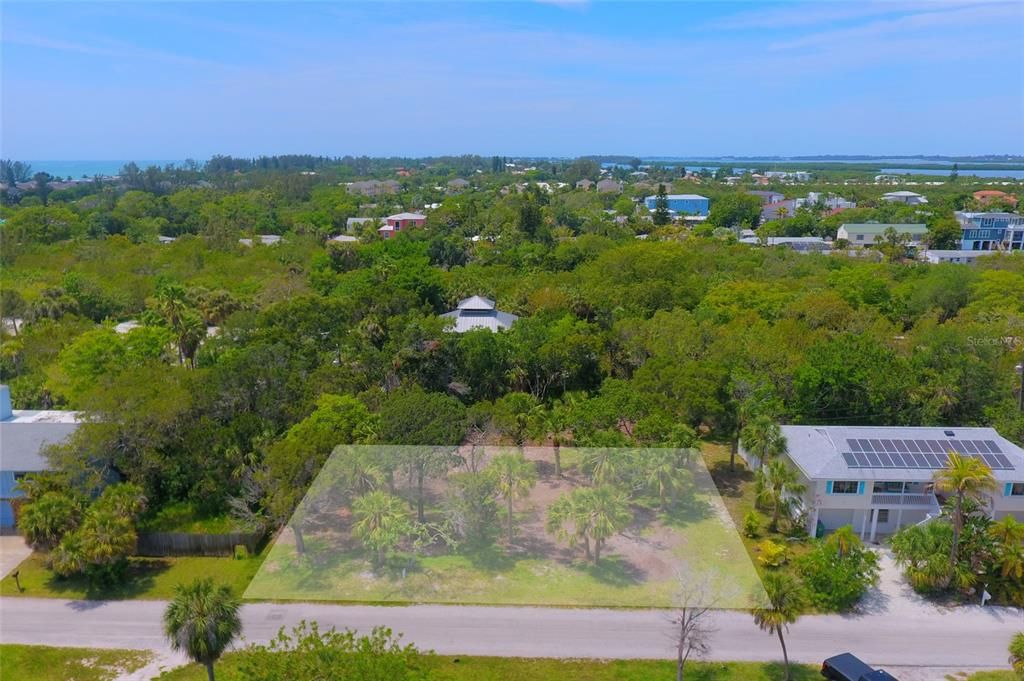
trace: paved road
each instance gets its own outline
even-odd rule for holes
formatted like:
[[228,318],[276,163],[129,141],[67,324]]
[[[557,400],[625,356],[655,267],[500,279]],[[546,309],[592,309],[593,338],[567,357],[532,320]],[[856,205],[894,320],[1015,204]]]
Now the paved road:
[[[242,607],[245,640],[266,641],[282,626],[291,626],[303,619],[318,621],[322,627],[366,629],[383,624],[405,634],[405,639],[438,653],[544,657],[641,658],[672,658],[668,615],[664,612],[424,605],[392,607],[256,603]],[[811,664],[839,651],[849,650],[879,665],[978,668],[1006,666],[1008,642],[1014,632],[1024,629],[1022,610],[970,607],[939,614],[898,616],[884,615],[806,617],[792,627],[788,639],[791,658]],[[0,598],[0,641],[52,645],[167,650],[159,628],[164,601],[89,602],[50,599]],[[777,639],[756,630],[747,612],[723,611],[715,613],[716,632],[712,642],[714,660],[775,660],[781,657]]]

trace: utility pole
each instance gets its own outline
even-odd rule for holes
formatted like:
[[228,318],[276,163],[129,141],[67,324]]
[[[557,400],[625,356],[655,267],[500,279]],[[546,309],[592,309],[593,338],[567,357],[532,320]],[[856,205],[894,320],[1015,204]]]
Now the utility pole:
[[1021,376],[1018,398],[1018,406],[1020,411],[1024,413],[1024,357],[1022,357],[1022,363],[1015,366],[1017,373]]

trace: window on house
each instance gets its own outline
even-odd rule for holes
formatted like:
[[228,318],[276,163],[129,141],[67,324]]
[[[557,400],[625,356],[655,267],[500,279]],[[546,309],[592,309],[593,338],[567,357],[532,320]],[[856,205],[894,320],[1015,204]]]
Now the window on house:
[[877,523],[889,523],[889,509],[877,509],[876,513]]
[[1011,485],[1010,496],[1024,496],[1024,483],[1015,483]]
[[857,494],[859,485],[858,481],[833,481],[832,486],[832,494]]
[[865,240],[864,239],[864,235],[863,234],[860,234],[856,235],[856,240],[861,241]]

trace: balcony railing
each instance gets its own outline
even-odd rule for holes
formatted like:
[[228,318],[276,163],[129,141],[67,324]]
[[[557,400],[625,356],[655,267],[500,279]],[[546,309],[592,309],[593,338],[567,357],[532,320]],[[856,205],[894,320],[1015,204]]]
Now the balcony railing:
[[872,495],[872,506],[919,506],[930,507],[937,506],[937,501],[934,494],[892,493],[877,493]]

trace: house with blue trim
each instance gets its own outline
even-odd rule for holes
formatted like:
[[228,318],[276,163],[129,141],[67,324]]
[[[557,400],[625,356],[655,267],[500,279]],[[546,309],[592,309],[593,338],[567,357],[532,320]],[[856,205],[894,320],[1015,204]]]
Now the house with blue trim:
[[14,528],[15,520],[13,501],[22,495],[16,484],[27,474],[49,470],[50,466],[44,454],[46,447],[63,441],[77,429],[81,421],[79,412],[44,410],[12,410],[9,387],[0,384],[0,531],[8,531]]
[[971,212],[962,211],[954,213],[962,229],[961,249],[969,251],[1024,250],[1024,216],[1006,212]]
[[[806,492],[793,500],[794,517],[804,524],[810,534],[819,535],[850,524],[863,540],[873,542],[906,526],[921,523],[938,516],[944,497],[934,484],[935,472],[945,467],[950,452],[981,458],[990,468],[999,488],[988,500],[988,511],[997,520],[1009,514],[1024,522],[1024,449],[1001,436],[993,428],[969,427],[783,426],[781,430],[786,442],[784,458],[797,472]],[[754,468],[761,463],[741,446],[740,455]]]

